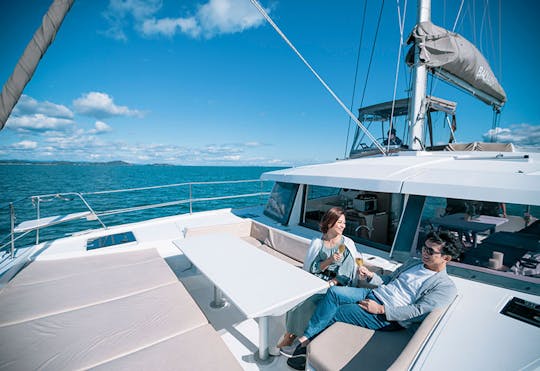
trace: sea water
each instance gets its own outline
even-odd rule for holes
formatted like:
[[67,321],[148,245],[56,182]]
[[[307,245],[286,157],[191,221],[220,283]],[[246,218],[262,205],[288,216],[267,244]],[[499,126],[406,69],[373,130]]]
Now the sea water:
[[[78,212],[87,211],[87,207],[77,194],[83,194],[84,200],[98,214],[108,210],[116,210],[177,201],[192,198],[208,198],[220,196],[269,192],[274,182],[260,182],[233,184],[203,185],[183,186],[106,194],[89,194],[96,192],[196,182],[251,180],[258,179],[263,172],[280,169],[275,167],[187,166],[146,165],[64,164],[47,165],[35,164],[23,165],[0,165],[1,192],[0,199],[0,247],[8,241],[4,239],[10,233],[10,210],[9,203],[13,202],[16,218],[15,225],[27,220],[37,219],[37,204],[31,201],[30,196],[73,193],[59,197],[51,197],[39,204],[41,218]],[[188,213],[191,206],[187,203],[101,217],[102,221],[108,226],[134,222],[152,218]],[[194,212],[219,208],[236,208],[260,205],[266,202],[266,196],[252,197],[213,201],[196,202],[191,205]],[[55,238],[80,230],[100,228],[100,222],[83,220],[69,222],[49,227],[40,231],[40,240]],[[35,232],[31,232],[25,241],[35,240]]]

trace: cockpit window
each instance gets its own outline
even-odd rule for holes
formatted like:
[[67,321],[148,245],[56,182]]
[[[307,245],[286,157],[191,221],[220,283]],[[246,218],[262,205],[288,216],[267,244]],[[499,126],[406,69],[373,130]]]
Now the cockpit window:
[[304,206],[302,224],[307,227],[318,230],[320,221],[324,213],[331,208],[336,206],[340,207],[345,211],[347,224],[344,234],[357,242],[389,252],[395,236],[396,229],[402,208],[402,195],[394,195],[387,193],[328,187],[310,185],[307,189],[307,194]]
[[536,219],[540,216],[540,207],[497,202],[446,198],[427,198],[424,208],[419,236],[417,249],[424,241],[423,236],[431,230],[447,230],[457,236],[463,245],[463,252],[456,262],[456,266],[498,276],[516,279],[538,284],[540,280],[540,220]]
[[298,184],[276,182],[272,190],[264,211],[265,215],[284,225],[288,224],[294,202],[299,186]]

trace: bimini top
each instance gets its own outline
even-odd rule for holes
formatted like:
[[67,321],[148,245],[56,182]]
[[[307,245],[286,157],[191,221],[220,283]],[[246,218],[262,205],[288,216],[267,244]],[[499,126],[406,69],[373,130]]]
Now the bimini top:
[[304,184],[382,192],[422,195],[438,197],[459,198],[533,205],[540,205],[540,153],[458,152],[420,152],[401,152],[392,156],[369,157],[346,160],[330,163],[292,168],[264,173],[260,178],[280,182]]

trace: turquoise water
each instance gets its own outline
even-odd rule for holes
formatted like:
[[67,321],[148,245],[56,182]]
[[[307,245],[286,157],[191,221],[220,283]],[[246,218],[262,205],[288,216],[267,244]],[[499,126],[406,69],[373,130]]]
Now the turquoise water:
[[[132,165],[127,166],[117,165],[0,165],[0,175],[2,191],[0,195],[0,240],[10,232],[9,203],[29,196],[72,192],[85,193],[131,188],[135,188],[192,182],[223,181],[258,179],[263,172],[279,169],[272,167],[244,167]],[[84,195],[85,199],[96,212],[159,203],[175,201],[189,198],[189,186],[104,195]],[[272,182],[241,184],[192,186],[192,198],[223,196],[227,194],[243,194],[271,191]],[[172,206],[101,217],[106,226],[189,212],[189,205]],[[88,210],[78,197],[70,197],[66,199],[53,198],[50,202],[40,203],[41,217],[60,215]],[[198,211],[229,207],[242,207],[258,205],[266,203],[266,197],[247,198],[216,201],[207,201],[193,204],[193,211]],[[97,221],[87,221],[83,219],[81,227],[81,221],[66,223],[40,231],[40,237],[44,240],[58,237],[74,231],[101,227]],[[29,199],[14,203],[17,218],[16,225],[26,220],[36,219],[36,208]],[[31,232],[28,237],[35,240],[35,233]]]

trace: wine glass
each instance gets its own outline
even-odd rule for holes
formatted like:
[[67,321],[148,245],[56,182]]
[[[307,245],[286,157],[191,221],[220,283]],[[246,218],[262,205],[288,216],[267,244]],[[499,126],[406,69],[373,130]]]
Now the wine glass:
[[346,248],[345,244],[341,244],[338,248],[338,252],[341,254],[343,254],[345,252]]
[[355,257],[355,261],[357,265],[357,266],[361,267],[360,266],[364,265],[364,261],[363,256],[361,253],[357,253]]

